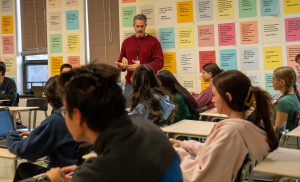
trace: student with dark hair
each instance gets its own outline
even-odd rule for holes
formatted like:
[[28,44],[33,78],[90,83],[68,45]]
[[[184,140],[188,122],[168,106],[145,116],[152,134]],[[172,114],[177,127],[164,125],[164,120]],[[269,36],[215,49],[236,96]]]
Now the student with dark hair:
[[131,101],[130,105],[130,109],[131,113],[130,114],[140,113],[144,118],[152,121],[156,124],[160,126],[167,124],[172,119],[175,112],[175,106],[170,100],[170,94],[165,90],[163,88],[159,80],[150,66],[142,65],[137,68],[132,77],[132,82],[133,90],[130,96]]
[[22,138],[22,136],[17,133],[12,133],[7,136],[7,142],[6,144],[10,152],[11,152],[24,159],[33,160],[38,159],[42,157],[48,156],[49,163],[47,168],[37,165],[30,163],[21,163],[18,167],[14,180],[16,181],[36,175],[46,171],[52,167],[61,167],[68,166],[73,164],[77,164],[78,158],[78,145],[73,139],[66,126],[65,121],[61,113],[62,102],[61,98],[57,95],[56,90],[58,82],[58,75],[50,78],[47,82],[45,86],[45,92],[46,98],[48,102],[53,108],[51,115],[46,118],[41,124],[31,132],[27,138]]
[[288,122],[286,124],[286,128],[290,131],[296,127],[294,120],[294,114],[296,110],[300,108],[300,99],[296,84],[296,73],[291,67],[285,66],[278,68],[274,70],[272,83],[275,90],[280,90],[282,94],[280,98],[277,100],[276,105],[276,115],[275,124],[274,128],[277,129],[277,128],[282,126],[284,122]]
[[0,105],[7,106],[15,106],[19,103],[16,103],[17,95],[17,88],[14,80],[10,79],[12,78],[5,77],[6,70],[6,66],[4,62],[2,61],[0,61],[0,100],[9,100],[9,101],[1,103]]
[[[181,171],[179,165],[180,161],[178,156],[161,130],[150,122],[139,119],[133,120],[130,119],[125,109],[125,99],[122,94],[122,90],[117,83],[119,75],[119,70],[109,65],[101,64],[83,66],[61,75],[60,83],[64,101],[64,112],[67,126],[74,139],[79,142],[86,141],[94,145],[97,153],[97,157],[88,159],[80,167],[72,166],[52,169],[39,178],[45,181],[58,182],[62,182],[65,180],[71,180],[74,182],[93,182],[97,181],[106,182],[134,181],[153,182],[157,181],[166,182],[178,182],[182,181]],[[67,174],[74,171],[73,176]],[[27,179],[30,181],[35,179]]]
[[[181,158],[181,167],[183,175],[185,181],[235,181],[238,173],[247,155],[254,160],[261,159],[269,153],[277,148],[278,142],[270,120],[271,108],[271,99],[268,93],[257,87],[251,85],[250,79],[240,71],[233,70],[221,73],[214,77],[212,84],[213,84],[213,101],[218,112],[219,113],[228,115],[229,118],[216,123],[207,139],[204,143],[193,141],[185,141],[171,140]],[[245,114],[252,106],[254,109],[250,115]]]
[[298,74],[296,81],[297,90],[300,90],[300,74],[299,76],[300,72],[300,53],[295,56],[295,61],[296,65],[295,63],[296,70]]
[[167,124],[171,124],[179,121],[185,119],[198,120],[199,118],[199,114],[197,110],[198,106],[195,100],[189,92],[179,83],[175,77],[170,71],[166,70],[161,70],[157,75],[162,84],[162,86],[172,94],[177,105],[177,111],[173,120]]
[[[206,109],[210,109],[214,108],[214,106],[211,100],[212,98],[212,85],[209,86],[209,87],[204,90],[199,94],[192,93],[192,95],[196,101],[199,107],[206,107]],[[211,82],[214,77],[223,71],[224,70],[220,69],[216,63],[206,63],[208,64],[203,65],[202,70],[203,68],[202,76],[204,81],[209,82]]]
[[143,14],[137,14],[133,20],[133,25],[135,34],[129,37],[123,41],[119,58],[117,63],[119,67],[123,72],[127,70],[125,87],[124,90],[124,94],[127,101],[127,105],[130,103],[129,98],[130,92],[132,91],[131,78],[132,75],[139,65],[147,65],[151,67],[155,72],[161,69],[164,65],[164,61],[162,49],[159,41],[154,37],[146,33],[147,21],[147,17]]
[[65,63],[61,65],[60,70],[60,74],[67,72],[71,70],[72,70],[72,65],[68,64],[69,63]]

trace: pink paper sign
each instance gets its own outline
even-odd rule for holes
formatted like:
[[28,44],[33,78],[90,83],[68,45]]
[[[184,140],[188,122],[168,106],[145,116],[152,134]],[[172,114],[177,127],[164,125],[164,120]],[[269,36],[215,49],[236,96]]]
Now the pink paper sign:
[[300,39],[300,18],[288,18],[286,19],[285,20],[285,29],[286,41],[290,42],[295,41],[299,41]]
[[80,67],[80,56],[69,56],[67,57],[67,61],[71,66],[72,64],[73,69],[74,68]]
[[253,21],[251,22],[241,22],[240,24],[240,28],[241,44],[257,44],[258,42],[258,30],[257,21]]
[[233,23],[226,23],[222,24],[219,24],[218,26],[218,30],[219,44],[220,46],[224,46],[235,45],[236,43],[235,28],[235,24]]
[[198,46],[201,47],[210,46],[214,46],[214,25],[201,25],[199,26],[198,27]]
[[14,54],[14,37],[12,36],[4,36],[2,37],[3,49],[3,54]]
[[199,51],[200,70],[202,73],[202,69],[203,65],[207,64],[208,63],[215,63],[216,61],[216,56],[215,51]]

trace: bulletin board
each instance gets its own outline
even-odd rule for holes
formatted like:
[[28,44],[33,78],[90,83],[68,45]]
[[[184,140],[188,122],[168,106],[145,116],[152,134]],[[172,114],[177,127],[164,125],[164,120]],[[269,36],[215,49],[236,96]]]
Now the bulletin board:
[[273,93],[272,82],[272,71],[277,67],[286,65],[294,67],[295,63],[295,55],[300,52],[300,0],[171,0],[119,0],[120,34],[120,44],[122,44],[123,40],[134,33],[132,20],[135,15],[141,13],[146,15],[148,19],[148,23],[146,32],[156,37],[160,42],[163,48],[165,63],[163,68],[171,71],[178,79],[181,84],[189,90],[197,93],[208,86],[209,83],[202,82],[200,74],[202,70],[202,65],[209,62],[216,62],[223,70],[231,70],[236,69],[244,72],[251,80],[254,85],[265,88],[268,92]]
[[85,0],[47,0],[47,42],[48,46],[49,66],[49,75],[51,76],[60,74],[60,66],[65,63],[69,63],[74,67],[78,67],[85,64],[86,60],[85,37]]
[[15,2],[14,0],[1,0],[0,3],[0,10],[1,22],[0,26],[1,31],[0,38],[0,57],[1,61],[4,61],[6,65],[6,74],[5,76],[9,77],[17,81],[17,74],[16,70],[17,66],[16,59],[16,18],[15,14],[16,9]]

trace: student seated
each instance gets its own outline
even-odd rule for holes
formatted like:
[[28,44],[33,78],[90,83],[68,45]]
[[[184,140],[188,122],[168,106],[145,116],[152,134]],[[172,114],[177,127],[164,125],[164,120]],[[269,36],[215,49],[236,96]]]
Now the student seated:
[[168,120],[172,120],[175,113],[175,105],[170,100],[170,95],[167,91],[163,89],[159,80],[155,74],[151,67],[144,65],[140,65],[133,74],[132,79],[132,84],[133,90],[130,96],[130,108],[131,114],[140,113],[144,118],[152,121],[156,124],[160,126],[168,123]]
[[17,90],[16,86],[15,81],[10,78],[6,77],[5,76],[6,70],[6,66],[4,62],[0,61],[0,100],[7,100],[9,101],[1,102],[0,101],[0,105],[5,106],[17,106],[18,103],[16,102],[17,98]]
[[[201,92],[200,94],[192,93],[192,95],[196,101],[198,105],[199,108],[204,107],[208,110],[214,108],[214,106],[211,100],[212,100],[213,95],[212,94],[212,85],[210,85],[210,86]],[[202,76],[204,81],[207,82],[211,82],[214,77],[223,71],[224,70],[220,69],[216,63],[208,63],[204,65],[203,64],[202,70],[203,68]]]
[[[137,181],[150,182],[160,181],[163,182],[178,182],[182,181],[181,171],[179,165],[180,161],[178,156],[170,144],[164,133],[156,126],[152,123],[139,119],[132,121],[125,110],[125,99],[122,93],[122,89],[117,84],[119,73],[118,69],[109,65],[101,64],[83,66],[61,75],[60,81],[64,102],[64,113],[67,126],[74,139],[79,142],[86,141],[94,145],[98,157],[89,159],[83,163],[80,167],[72,166],[61,168],[53,168],[38,179],[47,179],[44,181],[59,182],[66,180],[90,182],[94,182],[98,181],[105,182]],[[67,174],[72,172],[74,172],[73,176]],[[27,179],[26,181],[34,180],[36,179]]]
[[300,108],[300,103],[299,101],[300,99],[296,84],[296,73],[291,67],[285,66],[278,68],[274,70],[272,83],[275,90],[279,90],[282,94],[275,104],[276,112],[276,116],[274,129],[277,130],[279,126],[280,128],[286,121],[286,128],[290,131],[296,127],[294,120],[294,115],[296,110]]
[[61,65],[60,70],[60,74],[67,72],[71,70],[72,70],[72,65],[68,64],[69,63],[65,63]]
[[[42,157],[48,156],[49,162],[48,168],[55,167],[62,167],[74,164],[77,164],[78,158],[78,145],[73,139],[66,126],[65,121],[61,113],[60,107],[62,107],[62,101],[60,97],[56,94],[56,89],[58,82],[58,75],[50,78],[47,82],[45,86],[45,90],[46,98],[48,102],[53,108],[51,115],[46,118],[43,122],[29,134],[24,133],[21,135],[28,135],[28,137],[24,138],[17,133],[12,133],[7,136],[7,142],[6,144],[10,152],[11,152],[24,159],[33,160],[38,159]],[[30,163],[21,163],[18,168],[15,175],[14,182],[47,171],[47,168]]]
[[173,121],[172,121],[167,124],[171,124],[179,121],[185,119],[198,120],[199,118],[199,114],[197,110],[197,104],[195,100],[192,96],[177,80],[170,71],[165,70],[161,70],[157,75],[162,84],[164,88],[170,92],[172,95],[173,93],[174,100],[177,106],[176,113],[174,118]]
[[[212,100],[215,105],[218,112],[219,113],[228,115],[229,118],[216,123],[207,139],[204,143],[193,141],[187,141],[171,140],[181,159],[181,165],[184,181],[190,182],[193,181],[235,181],[238,173],[247,155],[254,160],[260,159],[265,156],[270,152],[277,148],[278,142],[271,124],[269,108],[271,100],[268,94],[257,87],[251,86],[251,82],[249,78],[240,71],[226,71],[216,76],[213,80],[212,85],[213,98]],[[256,102],[254,110],[250,115],[246,116],[246,112]]]

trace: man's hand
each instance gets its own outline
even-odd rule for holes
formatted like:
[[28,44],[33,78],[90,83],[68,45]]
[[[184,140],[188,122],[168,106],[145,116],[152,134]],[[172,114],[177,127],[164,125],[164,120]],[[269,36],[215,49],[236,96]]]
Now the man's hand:
[[59,167],[55,168],[52,168],[44,174],[46,175],[50,178],[51,182],[64,182],[64,175],[62,171]]
[[127,58],[123,57],[122,60],[121,64],[120,62],[114,62],[117,64],[124,70],[127,69],[128,65],[128,61]]
[[140,66],[140,61],[136,61],[132,60],[132,62],[135,64],[132,64],[128,65],[127,69],[130,71],[135,71],[138,66]]

